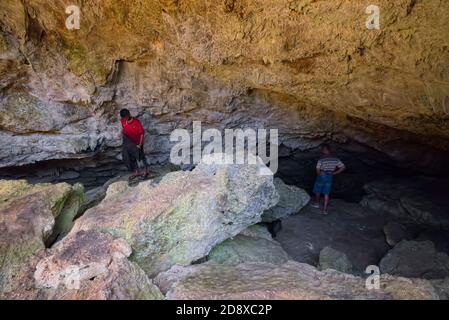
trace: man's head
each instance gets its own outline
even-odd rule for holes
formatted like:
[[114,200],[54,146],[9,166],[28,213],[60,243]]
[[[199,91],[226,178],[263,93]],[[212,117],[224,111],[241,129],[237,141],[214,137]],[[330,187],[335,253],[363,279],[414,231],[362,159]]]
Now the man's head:
[[123,109],[120,111],[120,115],[122,119],[126,119],[127,120],[131,118],[131,114],[129,110],[127,109]]
[[327,155],[331,154],[331,148],[329,144],[325,143],[326,144],[322,144],[321,147],[321,153]]

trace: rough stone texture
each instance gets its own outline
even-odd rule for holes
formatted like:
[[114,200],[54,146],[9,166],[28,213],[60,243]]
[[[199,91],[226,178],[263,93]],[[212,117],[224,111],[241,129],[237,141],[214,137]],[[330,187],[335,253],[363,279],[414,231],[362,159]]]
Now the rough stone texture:
[[245,236],[257,238],[262,238],[268,240],[273,240],[272,236],[265,225],[261,224],[256,224],[258,225],[253,225],[242,231],[240,234]]
[[427,177],[413,177],[402,179],[387,179],[373,182],[366,185],[365,189],[368,194],[362,201],[362,205],[366,206],[376,211],[382,211],[387,212],[403,221],[416,223],[433,227],[449,229],[449,199],[447,196],[447,190],[449,190],[449,183],[447,179],[439,179]]
[[163,296],[147,277],[142,269],[136,264],[128,260],[132,250],[124,239],[114,239],[111,235],[94,231],[81,231],[66,238],[48,253],[48,256],[38,263],[34,275],[36,286],[39,290],[37,297],[41,299],[94,300],[144,300],[163,299]]
[[380,263],[380,268],[382,273],[386,273],[394,275],[398,275],[406,277],[411,277],[431,279],[444,278],[449,276],[449,257],[446,253],[438,252],[432,242],[428,241],[408,241],[404,240],[398,244],[383,257]]
[[129,187],[127,182],[119,182],[111,185],[108,190],[105,199],[97,206],[87,211],[76,223],[73,230],[99,230],[127,240],[133,250],[132,260],[137,262],[148,274],[152,275],[169,268],[175,264],[188,264],[206,256],[214,246],[227,239],[235,236],[250,225],[260,222],[263,211],[276,204],[279,199],[273,184],[273,177],[260,175],[258,170],[265,165],[218,165],[201,163],[191,172],[180,171],[167,174],[159,183],[150,180],[142,183],[135,187]]
[[283,264],[289,260],[289,256],[283,249],[279,243],[273,240],[266,229],[265,229],[268,235],[264,233],[260,236],[250,231],[245,231],[233,238],[227,240],[213,248],[208,257],[208,261],[212,263],[231,265],[234,265],[246,262],[259,262],[275,264]]
[[[14,294],[14,291],[24,284],[20,279],[25,276],[36,261],[36,257],[44,250],[46,241],[55,233],[66,233],[71,226],[74,212],[79,208],[82,197],[79,190],[75,190],[69,184],[43,184],[33,185],[21,180],[14,181],[0,181],[0,297],[4,295],[7,297]],[[60,222],[55,225],[55,219]]]
[[433,229],[427,229],[423,230],[419,230],[421,231],[418,235],[414,240],[419,241],[426,241],[426,240],[430,241],[434,244],[437,251],[444,252],[449,255],[449,231],[445,230]]
[[41,0],[19,1],[6,0],[0,4],[0,112],[0,166],[4,167],[51,159],[84,158],[121,143],[116,115],[120,108],[127,107],[140,114],[149,135],[147,149],[152,162],[167,161],[170,146],[168,135],[174,127],[189,127],[192,119],[203,121],[205,126],[271,127],[279,129],[282,142],[287,146],[304,150],[315,146],[322,140],[331,138],[341,142],[355,140],[387,153],[395,160],[428,170],[447,169],[449,97],[448,51],[449,39],[446,22],[449,17],[449,9],[440,1],[380,0],[375,3],[381,7],[381,30],[366,30],[366,1],[245,0],[233,1],[173,0],[82,1],[81,30],[68,30],[65,26],[67,0]]
[[276,189],[280,196],[278,204],[274,207],[264,212],[262,219],[263,222],[272,222],[290,215],[298,213],[303,207],[309,203],[310,197],[307,192],[295,186],[290,185],[286,185],[281,179],[275,177],[274,182]]
[[330,247],[326,247],[321,250],[319,258],[319,268],[322,270],[331,269],[339,271],[345,273],[353,273],[353,266],[351,262],[345,254]]
[[383,231],[385,235],[386,241],[389,245],[393,247],[401,241],[407,238],[407,230],[405,226],[396,222],[392,221],[390,221],[384,226]]
[[282,220],[282,230],[277,234],[276,239],[294,260],[318,266],[320,251],[329,245],[334,249],[346,254],[353,265],[355,272],[363,273],[368,265],[377,265],[380,259],[385,255],[389,248],[385,240],[382,229],[386,222],[385,218],[382,214],[375,212],[356,204],[349,203],[339,200],[332,200],[329,207],[329,215],[322,215],[319,210],[309,206],[303,209],[300,214],[286,218]]
[[449,300],[449,278],[447,278],[443,279],[431,280],[430,281],[434,287],[438,294],[441,300]]
[[197,265],[185,267],[175,266],[168,271],[160,274],[154,281],[166,295],[167,299],[179,300],[196,299],[200,300],[219,299],[278,299],[299,300],[316,299],[320,300],[333,299],[439,299],[431,284],[425,280],[398,278],[390,276],[380,276],[381,290],[366,290],[365,279],[331,270],[322,272],[309,265],[290,261],[280,266],[261,263],[248,263],[231,266],[208,264]]

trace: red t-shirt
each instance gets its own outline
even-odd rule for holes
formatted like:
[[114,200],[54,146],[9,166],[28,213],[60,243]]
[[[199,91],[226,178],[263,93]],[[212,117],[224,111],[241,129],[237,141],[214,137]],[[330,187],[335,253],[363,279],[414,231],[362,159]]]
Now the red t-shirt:
[[129,124],[125,119],[121,119],[121,122],[123,130],[123,134],[126,136],[137,145],[139,144],[141,140],[141,136],[144,134],[144,130],[139,120],[134,118],[133,118],[131,122]]

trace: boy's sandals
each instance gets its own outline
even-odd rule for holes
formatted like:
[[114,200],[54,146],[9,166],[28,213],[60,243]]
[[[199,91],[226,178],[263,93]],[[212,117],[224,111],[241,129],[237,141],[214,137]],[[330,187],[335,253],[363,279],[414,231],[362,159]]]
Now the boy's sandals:
[[324,215],[328,215],[328,212],[326,211],[321,211],[321,214]]
[[315,208],[319,209],[320,208],[319,204],[313,203],[311,203],[311,205],[314,209]]

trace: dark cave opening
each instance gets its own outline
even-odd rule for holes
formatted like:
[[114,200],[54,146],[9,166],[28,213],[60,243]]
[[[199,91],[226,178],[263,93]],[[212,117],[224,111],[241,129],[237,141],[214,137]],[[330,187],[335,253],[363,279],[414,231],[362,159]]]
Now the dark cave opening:
[[[345,144],[331,143],[332,155],[342,160],[346,167],[344,173],[336,177],[333,182],[332,194],[332,198],[344,200],[350,202],[359,203],[366,194],[363,186],[370,182],[391,177],[400,179],[406,177],[423,176],[422,172],[411,167],[405,168],[384,154],[373,149],[357,143]],[[312,195],[312,191],[316,176],[315,169],[317,162],[321,156],[319,147],[305,151],[289,149],[282,145],[281,147],[279,162],[279,168],[277,174],[282,180],[288,184],[295,185],[305,190]]]

